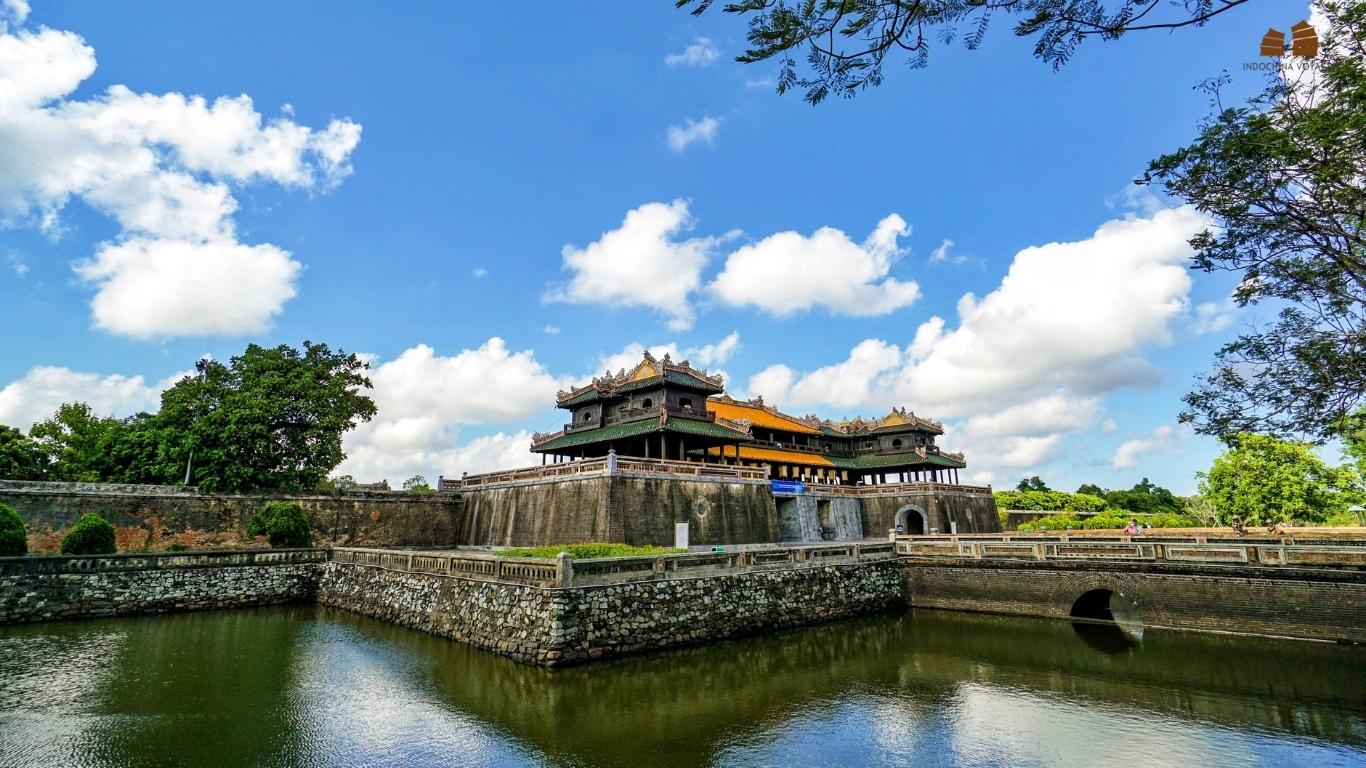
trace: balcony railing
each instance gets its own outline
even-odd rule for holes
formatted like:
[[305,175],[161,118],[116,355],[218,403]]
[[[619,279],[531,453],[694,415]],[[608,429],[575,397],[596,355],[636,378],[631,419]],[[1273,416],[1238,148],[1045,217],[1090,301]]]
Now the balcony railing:
[[513,470],[464,476],[460,481],[442,479],[438,490],[453,492],[509,483],[574,477],[624,475],[657,475],[711,477],[762,481],[767,479],[767,467],[748,467],[701,462],[691,462],[620,456],[612,456],[579,460]]
[[657,418],[662,410],[666,410],[670,417],[679,417],[711,422],[715,421],[715,415],[709,411],[669,405],[660,405],[647,408],[636,408],[604,412],[603,418],[584,422],[572,422],[564,425],[564,432],[574,432],[616,424],[638,421],[650,418]]

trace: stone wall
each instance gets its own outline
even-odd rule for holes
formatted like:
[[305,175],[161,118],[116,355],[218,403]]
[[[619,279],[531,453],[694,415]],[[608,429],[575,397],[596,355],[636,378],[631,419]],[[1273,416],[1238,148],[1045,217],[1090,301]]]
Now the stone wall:
[[673,543],[675,522],[689,522],[692,545],[758,543],[780,541],[776,510],[766,482],[704,478],[620,476],[546,479],[465,490],[461,542],[470,545],[530,546],[595,541],[623,542],[640,545],[669,545]]
[[0,624],[154,613],[216,609],[313,601],[325,550],[280,550],[267,552],[217,552],[210,554],[0,558]]
[[692,545],[725,545],[786,542],[850,541],[883,537],[895,524],[896,511],[910,503],[924,510],[930,526],[947,533],[956,522],[959,532],[996,532],[1001,529],[993,498],[988,494],[941,492],[906,493],[890,496],[853,496],[825,493],[812,485],[805,494],[774,497],[766,481],[680,476],[618,475],[608,476],[542,478],[464,489],[464,506],[460,542],[469,545],[526,546],[594,541],[611,541],[642,545],[669,545],[673,540],[675,522],[689,522]]
[[1366,573],[1355,570],[1338,571],[1219,566],[1175,566],[1159,564],[1032,562],[961,562],[932,565],[905,561],[909,601],[916,607],[1067,618],[1079,597],[1092,590],[1111,590],[1133,606],[1142,625],[1177,629],[1255,634],[1360,643],[1366,642]]
[[818,565],[698,579],[642,581],[611,585],[553,589],[333,562],[326,565],[318,592],[318,602],[486,648],[526,662],[554,666],[702,642],[904,607],[905,580],[893,561],[851,565]]
[[[1001,527],[993,496],[986,494],[948,493],[933,493],[903,494],[893,496],[870,496],[861,498],[862,529],[868,537],[880,537],[895,528],[897,511],[908,505],[913,505],[925,513],[929,528],[941,534],[949,534],[956,522],[958,533],[986,533],[999,532]],[[931,533],[928,529],[922,533]]]
[[310,517],[317,542],[356,545],[417,546],[446,546],[456,544],[461,513],[459,502],[447,496],[398,493],[353,493],[334,495],[248,494],[212,494],[177,486],[130,485],[12,481],[0,480],[0,502],[15,508],[33,531],[69,528],[83,513],[98,513],[117,526],[138,526],[150,529],[154,520],[170,534],[186,531],[240,534],[245,521],[271,501],[293,501],[299,503]]

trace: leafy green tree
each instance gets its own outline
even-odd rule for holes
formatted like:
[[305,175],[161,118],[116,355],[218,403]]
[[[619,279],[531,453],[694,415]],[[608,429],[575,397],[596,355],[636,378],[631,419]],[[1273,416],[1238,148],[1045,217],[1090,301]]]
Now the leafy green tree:
[[[956,36],[959,25],[968,30],[963,39],[967,48],[975,49],[983,40],[992,17],[1002,15],[1019,19],[1013,31],[1017,36],[1035,38],[1034,55],[1057,68],[1066,62],[1079,44],[1087,38],[1116,39],[1130,32],[1198,26],[1248,0],[1178,0],[1169,4],[1151,0],[827,0],[738,0],[723,5],[723,11],[747,17],[749,49],[736,60],[746,63],[776,60],[780,67],[776,88],[780,94],[796,86],[806,90],[805,100],[815,105],[830,95],[850,98],[862,89],[881,84],[883,64],[889,53],[903,58],[913,69],[926,66],[932,41],[949,42]],[[674,0],[679,8],[690,7],[694,16],[705,12],[715,0]],[[798,56],[806,62],[799,70]]]
[[311,490],[346,457],[342,449],[342,435],[375,414],[375,404],[361,392],[372,384],[362,373],[369,367],[356,356],[307,341],[302,352],[284,344],[270,349],[253,344],[227,364],[203,359],[196,365],[197,375],[185,377],[163,394],[158,420],[165,439],[159,461],[163,463],[172,457],[180,468],[192,460],[192,482],[207,490]]
[[25,480],[42,480],[46,474],[47,456],[41,446],[17,428],[0,424],[0,479]]
[[1241,307],[1265,302],[1279,309],[1275,320],[1250,329],[1218,352],[1213,367],[1187,396],[1182,418],[1200,432],[1218,436],[1249,432],[1306,436],[1318,442],[1333,437],[1366,399],[1366,237],[1366,79],[1366,3],[1328,2],[1317,4],[1328,20],[1315,75],[1273,76],[1267,89],[1244,106],[1223,109],[1217,93],[1228,77],[1214,79],[1207,85],[1217,109],[1192,144],[1152,161],[1141,183],[1154,183],[1211,217],[1212,226],[1192,239],[1197,270],[1231,273],[1241,278],[1233,297]]
[[173,484],[183,480],[185,467],[184,462],[174,451],[173,433],[164,427],[162,420],[155,414],[141,413],[114,423],[106,433],[101,444],[101,456],[97,463],[102,479],[109,482],[149,484]]
[[1104,497],[1105,491],[1100,486],[1088,483],[1082,485],[1077,489],[1076,493],[1081,494],[1085,494],[1098,497]]
[[1332,467],[1323,462],[1308,443],[1280,440],[1269,436],[1247,433],[1225,438],[1230,450],[1216,458],[1209,472],[1201,475],[1201,493],[1213,504],[1222,522],[1229,523],[1235,515],[1252,525],[1297,521],[1322,522],[1361,498],[1361,479],[1352,469]]
[[23,520],[13,508],[4,504],[0,504],[0,557],[6,557],[21,556],[27,554],[27,533]]
[[1170,490],[1153,484],[1145,477],[1129,491],[1118,490],[1106,492],[1103,497],[1109,506],[1138,514],[1181,514],[1184,510],[1182,503]]
[[110,554],[116,551],[115,531],[110,523],[98,515],[91,513],[87,513],[81,517],[63,539],[60,546],[61,553],[75,555]]
[[411,477],[403,483],[403,489],[410,493],[428,493],[432,491],[426,479],[423,475],[418,474]]
[[46,456],[48,477],[57,480],[85,482],[95,482],[102,479],[101,467],[104,443],[117,424],[116,420],[96,415],[87,403],[63,403],[51,418],[33,425],[29,433]]
[[293,502],[276,502],[269,504],[247,521],[246,532],[252,536],[268,536],[271,548],[303,548],[312,546],[312,531],[310,522],[301,506]]
[[1021,479],[1017,485],[1016,490],[1021,492],[1030,491],[1036,491],[1047,492],[1051,490],[1040,478],[1038,475]]

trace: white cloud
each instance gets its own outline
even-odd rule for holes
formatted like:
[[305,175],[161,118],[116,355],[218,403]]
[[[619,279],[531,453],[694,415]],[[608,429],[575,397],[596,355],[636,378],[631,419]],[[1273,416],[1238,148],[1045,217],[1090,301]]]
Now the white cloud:
[[547,325],[542,328],[542,332],[551,335],[558,335],[561,331],[560,327],[553,325]]
[[881,411],[898,402],[911,405],[924,416],[960,421],[952,426],[962,447],[975,447],[977,467],[999,465],[1028,466],[1057,454],[1060,437],[1088,426],[1095,420],[1101,400],[1114,390],[1150,383],[1153,369],[1141,356],[1150,347],[1170,343],[1174,325],[1188,315],[1190,279],[1184,264],[1191,254],[1187,239],[1208,224],[1194,209],[1186,207],[1108,221],[1086,240],[1030,247],[1018,252],[1000,286],[982,298],[967,293],[959,300],[956,328],[936,316],[921,324],[905,348],[875,338],[859,343],[844,361],[801,374],[779,364],[750,379],[750,390],[794,409],[820,405]]
[[108,331],[137,338],[151,338],[167,334],[168,328],[185,335],[243,335],[261,330],[295,294],[294,281],[302,266],[286,252],[269,244],[252,246],[229,241],[197,241],[133,238],[122,242],[102,244],[93,259],[77,265],[78,276],[100,287],[92,303],[95,325]]
[[949,260],[949,252],[955,244],[953,240],[945,239],[932,251],[927,263],[934,264],[944,262]]
[[681,347],[675,342],[647,346],[638,342],[630,343],[620,351],[612,354],[599,356],[593,370],[581,377],[575,384],[581,385],[606,372],[629,371],[640,362],[646,351],[658,359],[667,355],[676,363],[686,360],[696,366],[708,369],[708,374],[726,376],[725,372],[711,367],[724,364],[743,346],[738,332],[732,332],[719,341],[701,346]]
[[6,17],[12,20],[17,24],[23,24],[31,10],[27,0],[3,0],[0,4],[0,31],[3,31]]
[[666,65],[673,67],[682,66],[698,67],[711,65],[719,59],[719,50],[709,38],[699,36],[681,52],[668,54],[664,60]]
[[[96,289],[95,324],[112,331],[148,338],[195,334],[242,334],[264,330],[294,292],[299,265],[273,244],[249,245],[239,241],[233,216],[238,206],[232,188],[264,182],[308,190],[330,190],[351,172],[349,159],[360,138],[361,127],[348,120],[332,120],[324,129],[311,129],[284,118],[264,119],[247,95],[209,100],[199,96],[137,93],[120,84],[88,99],[71,99],[72,92],[96,70],[95,52],[75,33],[46,29],[0,32],[0,145],[8,150],[0,155],[0,226],[38,226],[53,236],[62,232],[60,213],[75,198],[115,220],[120,232],[77,269]],[[182,295],[167,292],[214,281],[216,299],[200,306],[198,312],[168,311],[163,305],[191,302],[203,294]],[[233,279],[223,280],[227,269],[265,267],[260,274],[233,271]],[[10,0],[13,16],[22,17],[27,8]],[[129,286],[148,292],[129,302]]]
[[1239,307],[1231,298],[1221,302],[1206,302],[1196,305],[1193,309],[1193,315],[1190,325],[1190,331],[1198,335],[1218,332],[1230,326],[1238,313]]
[[83,402],[90,404],[94,412],[102,416],[125,417],[141,411],[158,410],[161,392],[189,373],[177,373],[159,382],[149,384],[143,377],[83,372],[56,366],[39,366],[30,369],[24,377],[8,384],[0,392],[0,424],[17,427],[26,431],[35,423],[48,418],[64,403]]
[[776,233],[732,252],[726,259],[725,266],[709,287],[713,294],[731,306],[755,306],[779,317],[822,306],[834,314],[861,316],[885,315],[913,302],[921,293],[915,281],[901,281],[889,276],[892,264],[905,252],[897,244],[898,237],[909,235],[911,227],[896,213],[886,216],[862,244],[855,243],[841,230],[823,226],[808,237],[793,231]]
[[691,224],[687,201],[676,200],[671,203],[648,203],[628,212],[620,228],[604,233],[598,240],[582,248],[566,244],[562,251],[564,268],[574,273],[568,284],[551,289],[545,296],[545,300],[578,303],[600,303],[622,307],[641,306],[652,308],[668,317],[668,326],[675,331],[691,327],[695,315],[688,296],[700,285],[702,271],[718,241],[714,238],[677,239]]
[[1154,430],[1150,437],[1126,440],[1117,449],[1111,460],[1112,467],[1116,469],[1131,469],[1138,465],[1140,457],[1146,454],[1157,452],[1166,453],[1179,453],[1179,440],[1182,435],[1170,426],[1164,425]]
[[705,116],[698,121],[687,117],[682,124],[670,126],[667,131],[667,144],[676,152],[681,152],[688,146],[699,141],[705,142],[708,146],[712,146],[720,125],[720,120],[710,116]]
[[335,471],[365,480],[390,479],[392,483],[420,473],[433,482],[438,475],[455,476],[462,472],[531,464],[527,433],[499,434],[459,445],[461,429],[472,425],[520,423],[554,404],[555,392],[567,383],[551,375],[535,358],[532,351],[510,352],[502,339],[494,337],[476,349],[466,349],[452,356],[440,356],[428,345],[413,346],[394,359],[377,365],[370,374],[378,416],[347,434],[343,442],[349,458]]
[[489,272],[486,268],[479,267],[472,270],[473,277],[478,278],[483,278],[488,276]]
[[771,88],[776,85],[776,81],[770,75],[757,78],[744,80],[744,84],[747,89]]

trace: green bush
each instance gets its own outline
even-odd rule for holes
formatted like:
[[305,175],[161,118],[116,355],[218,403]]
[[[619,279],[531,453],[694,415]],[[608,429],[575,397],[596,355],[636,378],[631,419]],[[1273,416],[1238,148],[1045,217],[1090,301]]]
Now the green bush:
[[1063,511],[1096,512],[1107,507],[1104,499],[1085,493],[1069,493],[1058,491],[1046,491],[1030,490],[1028,491],[999,491],[994,494],[998,508],[1031,511]]
[[75,555],[110,554],[116,552],[115,531],[111,524],[97,514],[87,513],[81,517],[63,539],[60,546],[61,553]]
[[293,502],[275,502],[268,505],[247,522],[246,531],[249,536],[268,536],[271,548],[304,548],[313,546],[311,525],[301,506]]
[[620,543],[582,543],[579,544],[555,545],[531,548],[518,548],[501,550],[493,553],[500,556],[512,557],[555,558],[561,552],[566,552],[576,559],[584,559],[685,553],[684,549],[649,546],[636,546]]
[[21,556],[27,554],[27,538],[25,526],[15,509],[0,503],[0,556]]

